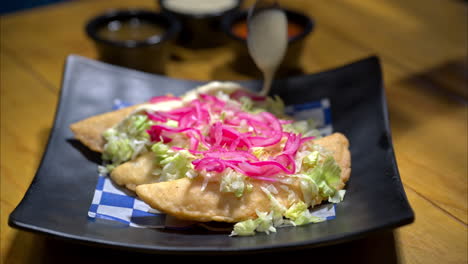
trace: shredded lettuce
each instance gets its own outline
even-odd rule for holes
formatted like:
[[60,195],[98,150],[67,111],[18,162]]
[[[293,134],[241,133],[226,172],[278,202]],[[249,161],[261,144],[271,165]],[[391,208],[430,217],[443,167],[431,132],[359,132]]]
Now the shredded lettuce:
[[258,224],[257,222],[251,219],[250,219],[243,221],[239,222],[234,225],[233,230],[230,236],[251,236],[255,234],[255,229],[257,228]]
[[252,112],[254,106],[253,102],[249,97],[245,96],[244,96],[240,98],[239,101],[241,104],[241,109],[244,111],[248,112]]
[[273,214],[272,216],[273,218],[273,222],[274,226],[280,226],[284,224],[285,223],[283,217],[284,212],[286,211],[286,207],[279,202],[269,190],[268,188],[262,186],[261,189],[267,196],[269,198],[271,206],[271,210]]
[[314,150],[302,159],[302,169],[300,174],[294,175],[300,179],[300,187],[306,204],[310,206],[314,206],[318,196],[327,199],[331,202],[340,202],[342,199],[335,187],[340,180],[341,170],[339,166],[331,155],[323,158],[323,154],[328,154],[327,152],[316,150]]
[[314,151],[312,152],[306,156],[304,158],[302,161],[305,165],[307,165],[311,167],[315,167],[318,163],[320,157],[320,153],[318,151]]
[[241,103],[241,110],[246,112],[253,113],[258,113],[267,111],[267,109],[261,107],[261,104],[256,103],[250,98],[246,96],[241,96],[243,97],[239,98],[239,102]]
[[273,216],[273,212],[261,212],[256,210],[257,218],[255,219],[250,219],[236,223],[230,236],[251,236],[258,232],[264,232],[268,234],[271,232],[276,232],[276,228],[274,227]]
[[185,156],[182,152],[178,152],[178,153],[171,157],[165,158],[167,159],[162,160],[160,164],[164,166],[163,167],[160,180],[165,181],[179,179],[186,176],[188,172],[194,170],[190,160],[188,158],[186,154]]
[[316,223],[325,221],[325,219],[323,218],[317,217],[312,215],[308,209],[306,210],[304,210],[299,216],[299,217],[294,220],[293,223],[297,226],[303,225],[311,223]]
[[107,166],[98,165],[98,173],[102,175],[107,175],[109,172],[109,168],[108,170]]
[[335,195],[331,197],[328,198],[328,201],[332,203],[341,203],[339,202],[343,201],[345,193],[346,193],[346,190],[340,190],[336,192],[335,191]]
[[285,124],[283,125],[283,129],[287,132],[291,132],[293,133],[300,134],[304,137],[315,136],[316,138],[320,138],[321,136],[320,132],[317,128],[317,126],[314,120],[312,119],[308,119],[310,120],[303,120],[295,121],[289,124]]
[[285,105],[283,100],[279,96],[275,95],[274,97],[266,97],[266,100],[263,102],[255,102],[247,96],[243,96],[238,99],[241,105],[241,110],[247,112],[252,113],[269,112],[277,116],[285,116]]
[[154,143],[151,147],[152,152],[155,153],[156,161],[159,165],[161,161],[169,157],[170,156],[175,154],[174,151],[170,150],[169,146],[161,142]]
[[119,164],[128,160],[132,157],[134,151],[130,143],[130,139],[124,137],[116,137],[109,141],[105,144],[102,158],[105,160],[110,160],[114,164]]
[[247,183],[245,187],[245,192],[251,192],[253,188],[253,185],[251,183]]
[[226,112],[222,112],[220,115],[219,120],[220,118],[220,121],[224,122],[224,121],[226,117]]
[[273,225],[273,212],[268,213],[266,212],[261,212],[257,210],[256,213],[258,217],[255,221],[257,224],[256,231],[260,232],[264,232],[268,234],[270,233],[268,232],[276,232],[276,228]]
[[[257,217],[256,219],[251,219],[235,223],[231,236],[249,236],[253,235],[257,232],[264,232],[268,234],[271,232],[276,232],[276,227],[287,226],[289,225],[296,226],[325,221],[325,219],[318,217],[312,215],[308,209],[308,205],[301,201],[294,203],[291,207],[287,209],[276,200],[266,189],[262,189],[272,200],[272,210],[269,212],[264,212],[256,211]],[[281,222],[277,220],[281,218]]]
[[308,209],[308,208],[307,204],[301,201],[293,204],[284,214],[286,218],[288,218],[293,221],[294,225],[304,225],[310,223],[315,223],[324,221],[324,219],[319,217],[313,216]]
[[315,182],[318,187],[320,195],[325,198],[333,197],[337,191],[335,188],[336,185],[340,180],[341,169],[332,156],[327,156],[323,162],[323,163],[319,164],[312,169],[306,172],[306,176],[307,175]]
[[128,118],[124,123],[127,123],[126,128],[126,132],[124,128],[124,130],[130,138],[147,139],[149,138],[149,136],[146,132],[147,129],[149,129],[152,123],[148,118],[146,115],[136,114],[138,115],[133,115]]
[[178,127],[178,123],[179,124],[177,121],[173,120],[169,120],[165,123],[163,123],[167,126],[172,127]]
[[188,177],[193,178],[197,175],[195,171],[191,162],[195,158],[188,151],[184,150],[178,151],[176,152],[172,150],[165,144],[161,142],[157,142],[150,148],[155,154],[155,163],[160,166],[152,173],[160,176],[159,181],[167,181],[179,179],[184,177]]
[[262,186],[261,188],[263,192],[267,195],[270,200],[271,204],[271,210],[269,213],[265,212],[256,211],[258,217],[254,220],[250,219],[236,223],[230,236],[247,236],[254,235],[255,231],[268,233],[271,232],[276,232],[276,227],[281,226],[285,224],[283,217],[283,215],[286,209],[274,196],[268,189],[267,187]]
[[265,147],[252,147],[251,150],[252,150],[252,154],[256,156],[259,160],[264,160],[266,156],[267,157],[268,157],[268,153],[265,151]]
[[307,175],[297,175],[300,179],[300,187],[305,201],[307,205],[309,205],[314,206],[315,204],[316,197],[318,196],[319,192],[319,188],[313,179],[311,178]]
[[308,122],[305,120],[298,120],[300,121],[295,121],[289,124],[285,124],[284,123],[283,128],[286,132],[290,132],[298,134],[305,134],[308,130]]
[[328,156],[325,160],[321,167],[322,171],[322,174],[328,184],[333,186],[340,181],[341,169],[332,156]]
[[266,109],[267,111],[272,113],[277,116],[284,116],[285,114],[285,106],[284,102],[279,96],[275,95],[274,97],[267,97],[266,104]]
[[136,114],[129,117],[117,126],[104,131],[103,136],[106,141],[102,157],[104,160],[112,162],[106,167],[109,172],[118,165],[124,162],[134,158],[138,155],[146,151],[149,144],[149,135],[145,132],[153,123],[148,119],[146,115]]
[[303,211],[307,210],[308,206],[303,202],[296,202],[298,203],[294,203],[285,213],[284,216],[294,221],[295,220],[303,213]]
[[229,169],[223,176],[221,180],[220,187],[220,191],[223,192],[229,192],[233,193],[237,197],[241,197],[246,189],[246,185],[245,180],[246,176],[240,173],[238,173],[231,169]]
[[334,196],[336,191],[334,188],[329,185],[328,185],[326,181],[322,181],[318,184],[319,190],[319,192],[321,196],[326,198],[329,197]]

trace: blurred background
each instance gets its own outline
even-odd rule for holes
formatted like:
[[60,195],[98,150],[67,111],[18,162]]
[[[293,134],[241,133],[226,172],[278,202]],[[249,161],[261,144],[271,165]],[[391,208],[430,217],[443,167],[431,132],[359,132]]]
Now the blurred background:
[[[339,66],[372,55],[377,55],[381,58],[386,82],[393,82],[411,74],[425,74],[439,82],[443,82],[446,89],[466,98],[464,88],[454,84],[454,78],[465,78],[466,66],[466,5],[463,1],[453,0],[445,1],[443,6],[437,7],[438,1],[433,0],[429,3],[421,0],[407,1],[400,0],[390,1],[330,1],[326,4],[321,4],[315,1],[297,0],[293,1],[278,1],[283,7],[307,16],[313,21],[313,30],[299,41],[302,46],[294,56],[286,56],[286,60],[293,61],[293,65],[280,72],[281,77],[315,72]],[[11,52],[15,52],[27,60],[40,56],[47,61],[37,60],[39,64],[46,63],[48,67],[38,67],[38,71],[53,70],[45,75],[55,84],[59,83],[62,64],[66,56],[71,53],[93,58],[101,58],[93,40],[84,31],[86,24],[92,19],[112,9],[142,9],[154,12],[162,11],[159,1],[127,1],[123,0],[105,1],[84,1],[70,0],[58,2],[59,1],[9,1],[2,5],[2,26],[3,46]],[[172,46],[168,55],[169,60],[163,73],[171,77],[200,80],[261,78],[261,75],[251,61],[246,61],[246,49],[239,51],[240,42],[225,32],[214,37],[204,37],[209,48],[178,44]],[[239,10],[246,10],[254,1],[242,1]],[[224,37],[222,44],[209,46],[209,42]],[[22,47],[31,43],[35,43],[34,52]],[[33,21],[40,13],[48,15],[44,19]],[[52,36],[46,34],[51,28],[56,33]],[[39,8],[26,9],[37,5]],[[62,8],[71,11],[61,11]]]
[[4,14],[18,11],[36,7],[52,4],[67,1],[65,0],[23,0],[19,1],[4,1],[0,7],[0,14]]

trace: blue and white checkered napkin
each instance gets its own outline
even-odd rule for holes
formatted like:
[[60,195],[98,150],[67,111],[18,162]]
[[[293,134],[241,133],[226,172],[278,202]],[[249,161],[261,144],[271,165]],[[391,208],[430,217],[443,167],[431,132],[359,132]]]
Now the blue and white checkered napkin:
[[[88,212],[88,217],[93,220],[98,219],[104,219],[118,221],[126,225],[135,227],[154,228],[189,228],[194,224],[191,222],[181,221],[157,211],[142,201],[132,192],[113,183],[110,178],[104,175],[99,175],[92,203]],[[301,104],[291,105],[286,107],[286,113],[292,116],[297,120],[312,119],[315,121],[318,129],[323,136],[331,134],[333,130],[331,118],[330,104],[328,99],[321,99],[323,100]],[[335,218],[335,208],[334,204],[325,204],[311,209],[312,215],[330,220]],[[113,110],[118,109],[131,105],[118,99],[115,100]]]

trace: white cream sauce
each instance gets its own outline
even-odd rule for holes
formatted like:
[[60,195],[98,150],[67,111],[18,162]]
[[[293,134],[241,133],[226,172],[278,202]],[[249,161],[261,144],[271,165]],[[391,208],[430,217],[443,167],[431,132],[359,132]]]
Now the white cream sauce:
[[238,2],[235,0],[164,0],[163,5],[168,9],[175,12],[187,14],[192,14],[197,15],[215,13],[222,12],[234,8]]
[[287,48],[288,40],[287,18],[284,12],[279,9],[268,9],[253,15],[249,20],[249,29],[247,41],[249,52],[258,68],[263,72],[264,78],[264,84],[260,95],[267,95],[269,91],[274,74],[282,61]]

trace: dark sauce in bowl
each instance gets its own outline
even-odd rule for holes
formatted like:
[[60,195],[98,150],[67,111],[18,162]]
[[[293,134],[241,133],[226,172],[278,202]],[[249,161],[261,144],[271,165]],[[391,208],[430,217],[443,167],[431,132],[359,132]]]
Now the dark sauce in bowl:
[[140,19],[136,18],[132,18],[128,20],[114,20],[101,27],[97,32],[97,35],[102,38],[112,41],[144,41],[151,38],[160,38],[164,34],[166,30],[163,26]]
[[148,72],[163,74],[165,73],[165,63],[169,56],[173,41],[180,32],[181,26],[178,20],[168,15],[145,10],[131,9],[126,9],[122,10],[112,10],[90,19],[85,28],[88,35],[95,43],[100,59],[105,62]]

